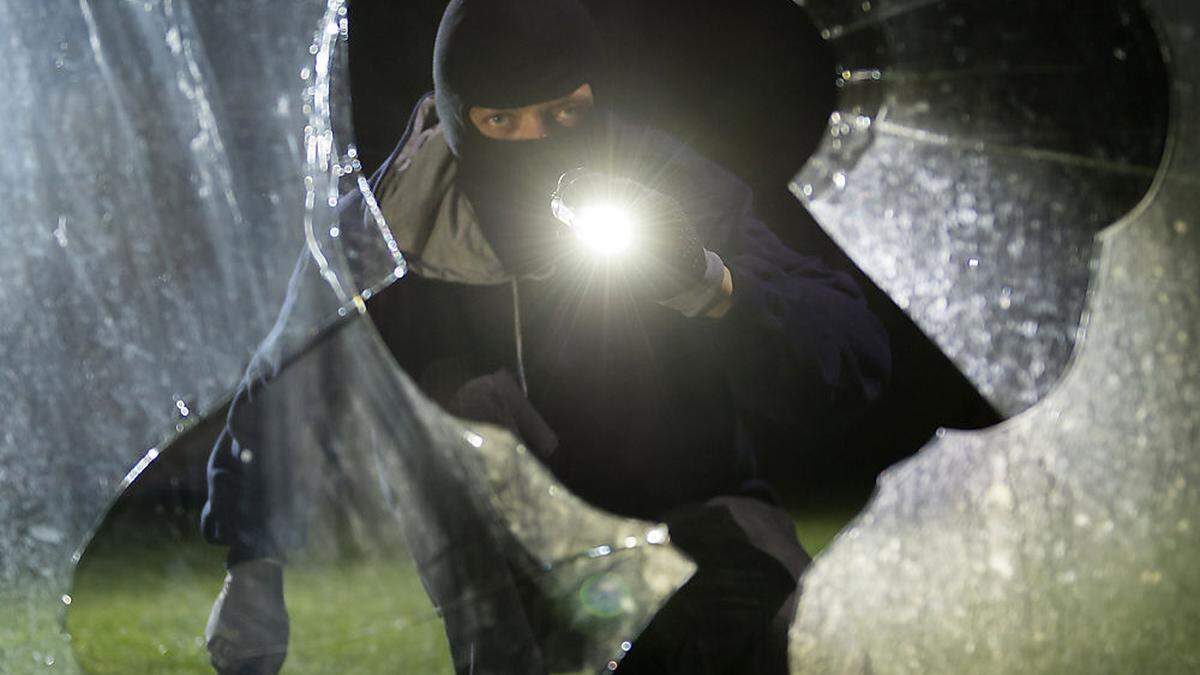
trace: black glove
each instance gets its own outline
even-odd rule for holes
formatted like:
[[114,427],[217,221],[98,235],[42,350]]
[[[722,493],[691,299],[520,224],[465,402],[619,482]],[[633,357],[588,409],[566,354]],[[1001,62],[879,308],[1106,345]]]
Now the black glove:
[[220,675],[273,675],[279,671],[285,659],[289,635],[289,620],[284,602],[281,564],[265,559],[255,559],[236,564],[228,571],[222,588],[213,606],[205,633],[211,663]]
[[563,174],[552,200],[552,209],[556,217],[571,229],[577,226],[577,219],[591,205],[601,205],[626,210],[632,223],[632,240],[626,252],[608,259],[607,263],[618,267],[628,276],[634,288],[652,300],[663,301],[680,294],[703,282],[708,263],[697,232],[679,202],[672,197],[633,180],[580,168]]
[[448,406],[449,412],[463,418],[495,425],[507,429],[516,435],[540,457],[547,458],[554,453],[558,446],[558,437],[528,400],[520,385],[508,369],[502,369],[497,372],[470,380],[459,389]]

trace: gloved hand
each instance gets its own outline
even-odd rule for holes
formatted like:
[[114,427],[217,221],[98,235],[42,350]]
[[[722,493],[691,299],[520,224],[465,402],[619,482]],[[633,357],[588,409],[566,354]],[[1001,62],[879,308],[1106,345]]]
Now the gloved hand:
[[706,275],[710,266],[709,255],[702,246],[697,232],[679,202],[672,197],[633,180],[580,168],[563,174],[552,200],[552,210],[558,219],[571,228],[578,227],[578,220],[590,205],[602,205],[626,210],[633,225],[632,240],[626,252],[612,257],[610,263],[620,267],[630,279],[634,288],[652,300],[663,302],[690,291],[706,281]]
[[509,369],[502,369],[491,374],[478,377],[466,382],[456,393],[448,408],[451,413],[464,418],[503,427],[515,434],[542,459],[550,457],[558,447],[558,437],[533,406]]
[[282,566],[273,560],[255,559],[236,564],[228,571],[222,588],[213,606],[205,632],[206,642],[212,664],[220,675],[273,675],[279,672],[286,656],[289,633],[289,623],[283,595]]

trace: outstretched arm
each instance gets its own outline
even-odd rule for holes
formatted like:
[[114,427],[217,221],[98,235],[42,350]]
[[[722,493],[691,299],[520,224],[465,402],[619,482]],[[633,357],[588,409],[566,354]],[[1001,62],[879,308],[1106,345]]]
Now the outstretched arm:
[[891,373],[891,356],[886,332],[867,306],[858,285],[847,274],[830,270],[815,258],[803,256],[788,248],[752,214],[748,197],[733,215],[737,220],[717,252],[725,262],[729,282],[727,299],[708,315],[724,368],[740,409],[780,424],[807,421],[836,426],[859,415],[881,392]]

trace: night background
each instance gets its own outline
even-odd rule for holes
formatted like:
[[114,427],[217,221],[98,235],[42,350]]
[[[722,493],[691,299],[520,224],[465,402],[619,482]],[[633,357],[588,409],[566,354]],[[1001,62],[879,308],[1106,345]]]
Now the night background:
[[[912,322],[833,244],[786,186],[821,141],[835,104],[835,73],[839,71],[832,53],[803,9],[789,1],[711,2],[612,0],[588,3],[603,37],[611,72],[609,86],[598,91],[623,116],[665,130],[742,178],[755,192],[756,213],[791,247],[855,274],[891,337],[894,363],[892,386],[863,421],[850,430],[814,430],[810,438],[776,438],[764,459],[764,472],[791,505],[816,505],[827,499],[864,501],[879,471],[920,449],[938,427],[977,428],[999,421],[995,412]],[[417,0],[405,3],[356,0],[351,6],[350,58],[355,131],[368,172],[385,159],[402,133],[414,103],[432,88],[432,48],[444,2]]]

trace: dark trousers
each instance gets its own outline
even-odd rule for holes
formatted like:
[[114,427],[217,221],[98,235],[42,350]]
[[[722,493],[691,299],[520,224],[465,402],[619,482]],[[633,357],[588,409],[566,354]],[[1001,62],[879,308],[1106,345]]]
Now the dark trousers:
[[785,675],[787,671],[787,633],[798,601],[798,579],[811,560],[796,538],[791,518],[782,510],[757,499],[741,497],[720,497],[699,505],[679,508],[666,516],[673,543],[687,553],[698,565],[697,573],[662,608],[618,668],[620,675],[634,675],[687,673],[692,675],[723,674]]
[[[793,521],[787,513],[759,498],[725,496],[675,509],[662,518],[668,525],[672,542],[696,562],[698,571],[661,609],[622,661],[618,671],[621,675],[726,675],[787,675],[787,633],[797,604],[799,577],[811,561],[795,536]],[[558,439],[529,403],[510,372],[502,371],[471,381],[459,388],[447,407],[458,415],[506,427],[519,435],[539,454],[548,455],[556,447]]]

